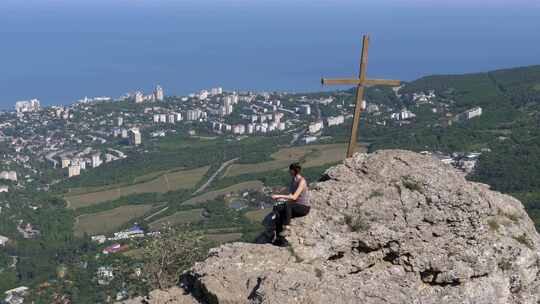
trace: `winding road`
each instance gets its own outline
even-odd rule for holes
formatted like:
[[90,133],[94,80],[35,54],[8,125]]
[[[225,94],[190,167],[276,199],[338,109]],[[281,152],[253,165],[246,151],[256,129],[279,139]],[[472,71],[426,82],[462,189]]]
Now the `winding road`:
[[218,175],[220,173],[228,166],[230,165],[239,159],[240,158],[234,158],[223,163],[213,175],[209,178],[205,184],[204,184],[192,194],[195,195],[205,190],[213,181]]

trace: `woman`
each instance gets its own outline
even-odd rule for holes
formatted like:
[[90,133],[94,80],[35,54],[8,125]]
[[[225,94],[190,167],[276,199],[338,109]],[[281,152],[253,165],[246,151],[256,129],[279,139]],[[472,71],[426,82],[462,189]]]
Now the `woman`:
[[274,211],[278,216],[276,220],[276,239],[273,244],[282,246],[286,246],[287,242],[281,234],[285,226],[290,224],[291,218],[301,217],[306,215],[309,213],[310,209],[308,201],[308,187],[306,179],[301,174],[301,167],[298,163],[294,163],[289,166],[289,173],[291,174],[292,178],[289,188],[289,195],[272,195],[272,199],[277,200],[285,200],[285,204],[279,204],[274,207]]

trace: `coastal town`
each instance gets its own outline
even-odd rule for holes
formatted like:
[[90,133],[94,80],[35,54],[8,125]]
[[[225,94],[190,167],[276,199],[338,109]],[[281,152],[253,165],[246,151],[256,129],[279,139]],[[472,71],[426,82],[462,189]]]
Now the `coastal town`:
[[[205,89],[186,96],[169,96],[159,84],[150,94],[138,90],[116,98],[106,97],[86,97],[70,105],[42,106],[38,99],[16,102],[14,111],[0,112],[0,142],[1,146],[0,193],[27,190],[48,191],[57,184],[76,178],[89,172],[102,170],[111,164],[147,153],[153,143],[164,138],[179,136],[196,139],[219,138],[241,142],[249,138],[270,138],[289,135],[291,147],[332,142],[333,132],[350,125],[355,107],[351,90],[317,94],[297,94],[281,92],[255,92],[227,91],[220,87]],[[391,89],[393,103],[369,98],[360,105],[371,128],[399,128],[413,125],[422,119],[419,109],[427,108],[432,115],[438,115],[440,124],[448,126],[479,117],[483,114],[480,106],[460,112],[452,112],[452,101],[441,97],[433,90],[402,95],[400,86]],[[107,256],[137,249],[142,241],[159,237],[159,229],[145,229],[136,224],[131,227],[113,231],[107,234],[95,234],[89,236],[100,251],[96,259],[106,261]],[[41,228],[25,216],[21,216],[21,210],[35,211],[44,205],[31,199],[17,206],[20,212],[14,212],[13,202],[0,200],[0,217],[7,216],[15,220],[15,230],[20,238],[28,240],[41,239]],[[458,151],[451,153],[427,150],[420,153],[432,156],[469,174],[473,172],[480,155],[490,149],[481,149],[477,151]],[[120,268],[104,261],[95,273],[97,285],[107,286],[112,282]],[[25,285],[5,292],[4,302],[10,304],[22,303],[29,290]],[[12,237],[0,235],[0,248],[9,245]],[[141,276],[141,267],[134,266],[129,272],[136,277]],[[116,300],[127,298],[127,291],[122,289],[116,293]],[[248,205],[236,201],[230,208],[241,210]],[[264,205],[258,198],[251,201],[254,206]],[[16,267],[18,257],[14,256],[10,267]],[[168,206],[156,211],[156,215],[167,210]]]
[[[163,88],[159,84],[151,94],[146,95],[141,91],[126,94],[116,99],[109,97],[84,98],[71,105],[42,107],[38,99],[15,102],[15,112],[1,112],[0,141],[8,144],[2,152],[2,170],[0,179],[18,182],[18,187],[31,182],[44,170],[60,170],[59,179],[50,181],[51,185],[63,179],[80,175],[84,170],[95,169],[104,164],[127,158],[132,153],[146,140],[181,132],[196,136],[201,127],[218,136],[228,136],[240,138],[247,136],[270,136],[282,133],[293,134],[295,142],[306,144],[317,142],[323,133],[323,129],[340,126],[353,117],[354,104],[345,103],[345,97],[337,95],[314,97],[283,93],[224,91],[220,86],[185,96],[166,96]],[[404,106],[398,109],[379,104],[374,100],[362,103],[362,109],[373,118],[376,125],[385,126],[389,124],[401,126],[415,121],[416,115],[413,110]],[[437,96],[434,91],[414,93],[410,98],[413,105],[431,104],[433,113],[444,113],[449,125],[463,120],[469,120],[482,115],[482,108],[478,107],[456,114],[448,112],[448,104],[436,102]],[[115,109],[114,104],[132,104],[129,110]],[[332,116],[321,112],[321,107],[332,109]],[[9,190],[6,185],[0,185],[0,192]],[[398,88],[394,88],[397,97],[401,97]]]

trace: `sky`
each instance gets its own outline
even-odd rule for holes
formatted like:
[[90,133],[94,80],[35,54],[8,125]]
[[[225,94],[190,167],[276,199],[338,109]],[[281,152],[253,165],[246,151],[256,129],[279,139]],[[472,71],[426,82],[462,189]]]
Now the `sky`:
[[370,77],[412,80],[426,75],[474,72],[540,63],[540,1],[526,0],[455,1],[425,0],[314,0],[310,1],[260,0],[92,0],[0,0],[0,108],[12,108],[16,100],[38,98],[45,104],[65,104],[86,96],[118,96],[129,91],[142,89],[148,92],[157,84],[164,86],[167,93],[182,95],[207,87],[222,86],[227,89],[306,91],[322,90],[319,83],[320,77],[347,77],[357,74],[362,35],[369,32],[371,38],[368,71]]

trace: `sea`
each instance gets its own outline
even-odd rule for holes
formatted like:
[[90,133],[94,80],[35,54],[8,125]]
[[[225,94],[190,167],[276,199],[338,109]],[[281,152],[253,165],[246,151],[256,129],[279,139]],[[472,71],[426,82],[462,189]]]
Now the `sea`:
[[191,0],[187,1],[159,0],[1,0],[0,5],[0,109],[12,109],[17,100],[39,98],[44,105],[68,104],[86,96],[106,96],[117,97],[134,90],[142,90],[149,93],[157,83],[164,87],[167,95],[184,95],[206,88],[220,86],[227,90],[242,90],[306,92],[334,89],[321,87],[320,77],[356,77],[358,72],[362,35],[370,34],[368,77],[410,81],[429,74],[452,74],[485,71],[501,68],[540,64],[540,7],[536,1],[517,0],[510,5],[510,1],[429,1],[381,0],[377,1],[321,0],[304,1],[266,0]]

